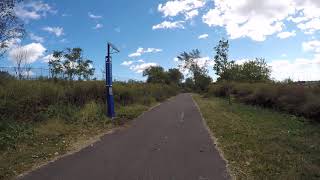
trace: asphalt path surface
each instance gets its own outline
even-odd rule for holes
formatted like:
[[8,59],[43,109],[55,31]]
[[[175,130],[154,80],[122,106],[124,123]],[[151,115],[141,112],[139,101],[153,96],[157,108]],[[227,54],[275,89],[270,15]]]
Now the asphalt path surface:
[[22,179],[29,180],[137,180],[211,180],[230,179],[226,169],[226,164],[219,154],[207,130],[204,125],[199,111],[190,94],[180,94],[145,113],[132,122],[130,127],[105,136],[99,141],[89,146],[74,154],[61,158],[38,169],[20,178]]

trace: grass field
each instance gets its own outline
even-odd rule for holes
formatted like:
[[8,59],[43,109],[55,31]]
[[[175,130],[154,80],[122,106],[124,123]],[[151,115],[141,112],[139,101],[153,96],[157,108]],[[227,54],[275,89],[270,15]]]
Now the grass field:
[[270,110],[236,103],[230,106],[225,99],[217,98],[204,98],[199,95],[194,95],[194,98],[198,104],[209,128],[217,139],[217,145],[228,162],[229,169],[235,179],[306,179],[311,180],[320,178],[320,124],[311,122],[305,119],[277,112]]

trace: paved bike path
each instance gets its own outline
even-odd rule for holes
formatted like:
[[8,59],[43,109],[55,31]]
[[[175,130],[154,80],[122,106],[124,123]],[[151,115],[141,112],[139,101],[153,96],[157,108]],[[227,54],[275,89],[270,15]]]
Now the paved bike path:
[[106,135],[99,141],[77,153],[62,158],[24,176],[22,179],[39,180],[127,180],[211,180],[230,179],[226,169],[226,164],[217,151],[209,134],[203,124],[201,116],[190,94],[180,94],[145,113],[134,121],[129,128],[118,131],[112,134]]

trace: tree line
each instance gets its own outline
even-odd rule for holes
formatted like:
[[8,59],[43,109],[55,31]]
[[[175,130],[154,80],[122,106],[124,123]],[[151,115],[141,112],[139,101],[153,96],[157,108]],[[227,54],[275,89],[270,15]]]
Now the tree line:
[[[177,56],[178,61],[180,62],[179,69],[169,69],[169,71],[165,71],[161,66],[151,67],[144,71],[143,76],[147,76],[147,83],[164,83],[168,84],[173,83],[182,86],[188,90],[193,91],[207,91],[209,86],[212,82],[212,78],[208,75],[208,66],[209,65],[205,64],[201,67],[198,62],[200,58],[202,58],[200,51],[197,48],[189,52],[183,52]],[[216,47],[213,48],[215,54],[213,59],[214,63],[213,69],[217,77],[217,82],[222,82],[224,81],[229,82],[233,81],[242,82],[264,82],[271,81],[270,75],[271,69],[263,58],[256,58],[252,60],[248,60],[241,64],[237,64],[236,61],[229,59],[229,40],[221,39],[218,43]],[[181,70],[188,72],[188,78],[185,79],[184,83],[182,83],[184,75],[179,71]]]

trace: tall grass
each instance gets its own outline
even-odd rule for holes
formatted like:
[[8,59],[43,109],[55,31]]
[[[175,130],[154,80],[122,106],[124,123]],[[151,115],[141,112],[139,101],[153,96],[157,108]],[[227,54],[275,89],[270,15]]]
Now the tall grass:
[[[15,143],[23,133],[28,125],[33,123],[44,122],[50,119],[60,119],[69,123],[81,122],[89,124],[94,121],[98,121],[104,119],[105,103],[105,86],[103,81],[57,81],[41,80],[27,81],[10,80],[0,84],[0,144],[2,149]],[[131,83],[116,82],[113,87],[116,106],[119,110],[119,117],[132,117],[133,115],[126,114],[123,110],[126,106],[136,105],[147,106],[151,104],[165,99],[178,93],[177,87],[159,84]]]
[[268,83],[218,83],[210,86],[207,96],[214,96],[223,97],[227,96],[227,87],[231,87],[231,92],[233,97],[238,101],[247,104],[260,106],[270,108],[289,113],[295,115],[299,116],[303,116],[307,118],[316,120],[316,121],[320,122],[320,86],[306,86],[294,84]]

